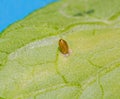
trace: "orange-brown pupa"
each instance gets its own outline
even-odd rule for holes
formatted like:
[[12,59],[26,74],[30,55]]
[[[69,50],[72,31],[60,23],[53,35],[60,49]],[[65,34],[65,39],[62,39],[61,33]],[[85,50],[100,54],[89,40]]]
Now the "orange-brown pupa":
[[62,39],[60,39],[59,42],[59,48],[62,54],[68,55],[69,53],[69,47],[66,41]]

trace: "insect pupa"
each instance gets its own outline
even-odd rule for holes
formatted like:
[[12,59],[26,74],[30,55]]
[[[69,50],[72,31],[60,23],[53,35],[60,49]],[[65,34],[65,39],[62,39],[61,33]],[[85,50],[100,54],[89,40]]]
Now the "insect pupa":
[[67,55],[69,55],[69,47],[66,41],[62,39],[60,39],[59,42],[59,48],[62,54]]

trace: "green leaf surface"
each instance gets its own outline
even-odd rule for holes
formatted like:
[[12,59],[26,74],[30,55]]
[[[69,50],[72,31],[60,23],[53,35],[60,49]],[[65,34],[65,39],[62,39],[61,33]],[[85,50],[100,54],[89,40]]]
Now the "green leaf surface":
[[[120,99],[120,0],[62,0],[52,4],[33,13],[24,19],[9,26],[0,36],[0,99]],[[69,47],[72,52],[67,57],[60,52],[58,48],[58,42],[60,38],[64,39],[68,42]]]

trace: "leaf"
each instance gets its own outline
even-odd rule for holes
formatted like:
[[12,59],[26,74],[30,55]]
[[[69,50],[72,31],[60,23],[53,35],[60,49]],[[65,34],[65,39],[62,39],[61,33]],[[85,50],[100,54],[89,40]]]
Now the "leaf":
[[[33,13],[24,19],[10,26],[1,34],[0,39],[0,97],[7,99],[119,99],[120,95],[120,81],[120,45],[120,19],[119,14],[120,10],[119,7],[120,5],[119,0],[94,0],[90,1],[80,0],[63,0],[58,2],[57,2],[50,5]],[[58,46],[58,40],[61,38],[65,39],[68,43],[69,46],[72,51],[68,57],[66,57],[59,51]]]

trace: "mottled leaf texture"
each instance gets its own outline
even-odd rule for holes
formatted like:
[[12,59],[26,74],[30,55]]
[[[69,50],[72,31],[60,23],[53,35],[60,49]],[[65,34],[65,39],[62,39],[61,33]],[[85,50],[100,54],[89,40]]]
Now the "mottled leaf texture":
[[[0,99],[120,99],[120,0],[62,0],[51,4],[44,8],[40,9],[29,15],[29,16],[22,20],[13,24],[0,34]],[[72,51],[69,56],[63,55],[59,50],[58,42],[61,38],[67,41],[70,49],[68,49]]]

